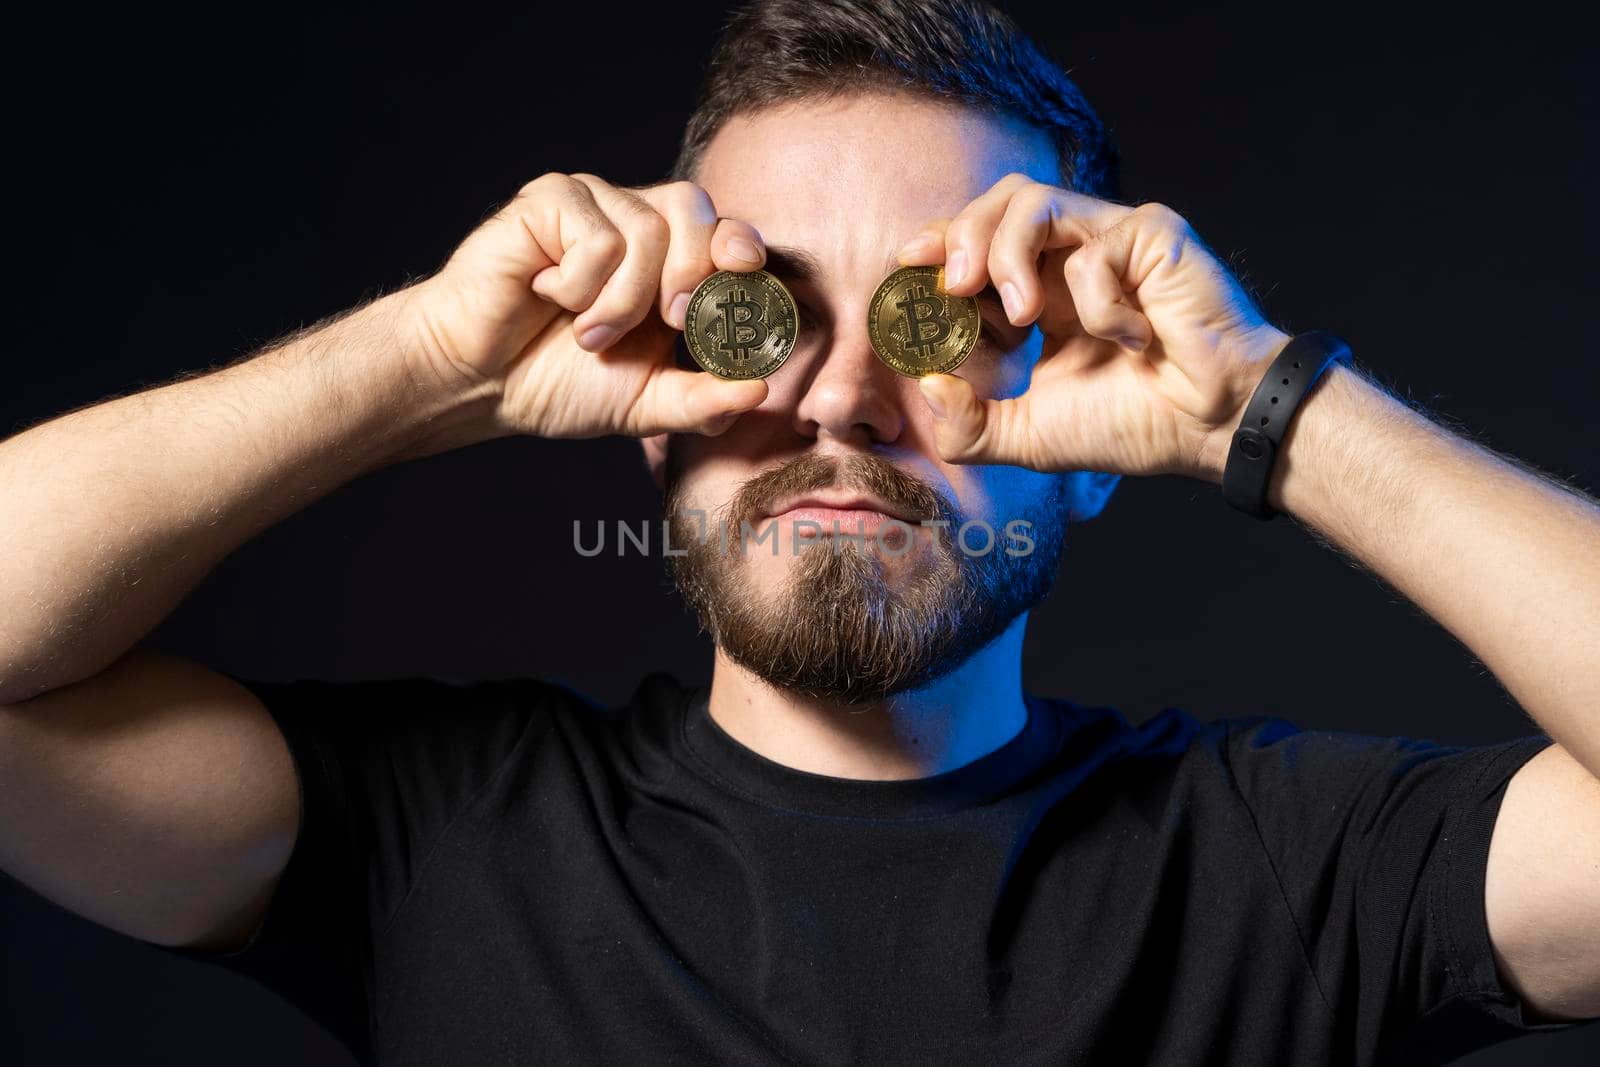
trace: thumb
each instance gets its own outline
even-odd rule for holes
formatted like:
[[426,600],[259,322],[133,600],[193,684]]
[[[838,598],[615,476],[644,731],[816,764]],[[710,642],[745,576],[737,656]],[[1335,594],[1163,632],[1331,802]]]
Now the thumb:
[[759,406],[767,397],[768,387],[764,379],[724,380],[707,373],[664,366],[648,383],[630,412],[625,432],[636,437],[668,432],[693,432],[714,436],[726,431],[740,415]]
[[1021,464],[1020,447],[1021,436],[1013,431],[1022,419],[1018,400],[980,400],[967,380],[951,374],[932,374],[920,379],[919,386],[934,416],[936,446],[942,458],[949,462]]

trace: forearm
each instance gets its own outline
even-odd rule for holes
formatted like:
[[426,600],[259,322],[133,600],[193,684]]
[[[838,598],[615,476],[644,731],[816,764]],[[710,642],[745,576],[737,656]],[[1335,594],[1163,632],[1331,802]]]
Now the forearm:
[[1269,503],[1309,526],[1400,591],[1463,642],[1489,668],[1528,714],[1592,773],[1600,774],[1600,506],[1445,429],[1350,369],[1336,364],[1316,387],[1290,426],[1268,494]]
[[366,471],[489,436],[485,414],[492,397],[420,375],[403,350],[398,323],[406,295],[387,296],[323,327],[225,369],[86,408],[43,423],[0,443],[0,652],[0,704],[13,703],[96,674],[135,645],[227,554],[257,533]]

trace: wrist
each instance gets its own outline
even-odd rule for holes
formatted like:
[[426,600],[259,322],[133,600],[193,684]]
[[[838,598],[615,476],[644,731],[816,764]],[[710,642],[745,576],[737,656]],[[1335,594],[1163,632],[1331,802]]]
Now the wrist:
[[1228,363],[1242,369],[1229,393],[1230,415],[1206,434],[1197,457],[1200,478],[1220,487],[1235,433],[1238,429],[1251,399],[1274,361],[1292,339],[1291,335],[1268,324],[1245,337],[1232,353],[1225,353]]
[[1267,504],[1275,510],[1319,523],[1327,500],[1350,496],[1348,476],[1331,473],[1334,468],[1348,467],[1344,453],[1361,444],[1351,441],[1379,424],[1370,420],[1386,413],[1387,394],[1372,387],[1357,369],[1338,361],[1330,365],[1302,402],[1301,408],[1286,429],[1267,487]]
[[330,365],[333,391],[339,402],[363,413],[372,425],[373,464],[378,465],[427,456],[503,435],[494,418],[499,402],[499,383],[440,375],[429,365],[413,311],[418,289],[415,285],[382,296],[345,316],[306,340],[320,349]]

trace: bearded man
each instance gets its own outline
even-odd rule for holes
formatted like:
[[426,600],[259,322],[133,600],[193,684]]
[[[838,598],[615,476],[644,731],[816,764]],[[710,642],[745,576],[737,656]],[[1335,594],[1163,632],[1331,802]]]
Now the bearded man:
[[[719,45],[671,182],[625,189],[588,173],[539,176],[468,236],[436,274],[216,372],[86,408],[29,429],[0,446],[7,552],[0,559],[0,859],[9,873],[78,914],[176,953],[255,976],[332,1029],[366,1063],[1330,1063],[1440,1060],[1509,1036],[1600,1016],[1600,511],[1592,501],[1450,434],[1343,359],[1276,328],[1184,220],[1165,206],[1121,204],[1106,130],[1076,88],[1008,19],[971,0],[770,0],[741,10]],[[652,673],[623,707],[605,708],[547,679],[271,682],[233,677],[137,644],[227,552],[338,485],[383,465],[510,434],[637,437],[664,495],[675,580],[717,645],[709,688]],[[1121,477],[1177,473],[1212,485],[1262,475],[1229,503],[1288,514],[1404,592],[1492,668],[1544,733],[1482,748],[1300,730],[1276,718],[1199,721],[1175,709],[1134,727],[1114,710],[1026,692],[1020,662],[1028,611],[1048,594],[1067,528],[1098,515]],[[677,345],[694,293],[714,271],[765,271],[792,295],[799,325],[783,364],[765,377],[725,378],[697,370]],[[873,348],[870,302],[886,275],[905,266],[939,266],[946,300],[974,299],[984,328],[958,373],[900,374]],[[1261,438],[1279,399],[1293,418]]]

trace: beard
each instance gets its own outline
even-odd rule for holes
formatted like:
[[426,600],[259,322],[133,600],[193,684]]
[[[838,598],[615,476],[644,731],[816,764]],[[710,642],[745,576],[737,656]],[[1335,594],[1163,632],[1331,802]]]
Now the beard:
[[[665,506],[671,543],[683,553],[667,556],[672,581],[713,641],[727,656],[773,686],[802,696],[847,705],[862,705],[925,686],[949,673],[1002,634],[1018,616],[1044,599],[1053,586],[1066,526],[1066,478],[1057,476],[1031,520],[1032,552],[1009,554],[997,529],[988,552],[963,551],[955,539],[967,518],[946,495],[871,453],[854,453],[843,459],[808,453],[751,477],[718,513],[697,518],[685,512],[681,481],[668,454]],[[755,586],[741,537],[745,521],[755,527],[779,499],[833,486],[870,491],[897,514],[944,522],[925,552],[909,539],[896,576],[871,544],[838,537],[819,537],[798,551],[776,595],[767,596]]]

